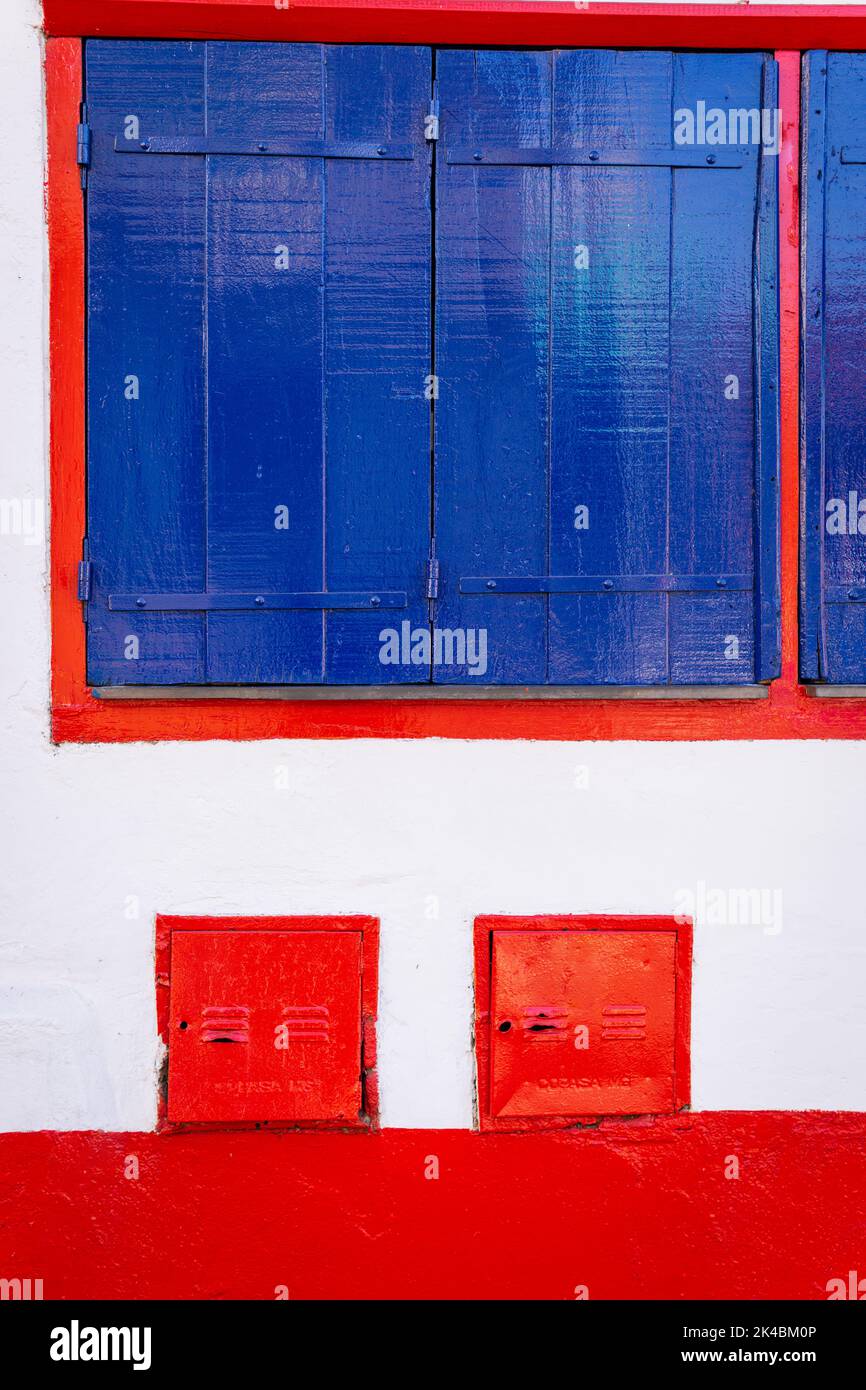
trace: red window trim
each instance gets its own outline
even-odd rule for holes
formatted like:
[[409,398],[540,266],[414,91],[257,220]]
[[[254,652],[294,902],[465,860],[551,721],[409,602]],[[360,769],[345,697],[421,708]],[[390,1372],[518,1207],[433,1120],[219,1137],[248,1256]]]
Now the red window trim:
[[[491,1006],[491,936],[494,931],[632,931],[667,932],[676,934],[675,985],[676,1006],[674,1058],[674,1115],[689,1107],[691,1098],[690,1040],[693,925],[691,920],[663,916],[597,915],[570,916],[566,915],[512,916],[489,915],[475,918],[474,929],[475,1034],[478,1128],[483,1132],[535,1131],[569,1127],[583,1123],[597,1125],[600,1117],[578,1117],[498,1118],[490,1116]],[[622,1116],[611,1116],[610,1123],[622,1123]]]
[[866,47],[866,7],[672,4],[550,3],[521,0],[289,0],[284,9],[274,0],[107,0],[44,0],[44,26],[48,35],[85,36],[290,40],[532,46],[618,46],[626,32],[630,47],[786,49]]
[[[169,1024],[172,934],[176,931],[253,931],[257,932],[340,931],[358,933],[362,938],[363,968],[361,979],[361,1027],[363,1098],[366,1118],[352,1121],[307,1121],[295,1126],[266,1125],[275,1132],[284,1128],[311,1130],[332,1129],[374,1132],[379,1129],[379,1095],[377,1065],[377,1035],[379,920],[368,916],[233,916],[217,917],[160,915],[156,919],[156,943],[155,956],[157,1024],[159,1036],[167,1052],[170,1043]],[[263,1127],[253,1122],[177,1124],[167,1120],[167,1086],[161,1080],[158,1096],[157,1132],[253,1130]]]
[[[56,742],[111,742],[215,739],[417,737],[652,741],[866,737],[866,699],[818,700],[799,685],[797,676],[799,271],[798,167],[800,46],[866,47],[866,7],[805,9],[729,6],[593,5],[585,12],[558,4],[465,0],[390,0],[384,4],[293,0],[285,11],[269,0],[45,0],[45,25],[50,36],[46,46],[47,141],[48,149],[46,197],[50,258],[52,736]],[[782,674],[762,700],[647,698],[439,700],[331,698],[314,701],[285,698],[99,700],[86,684],[84,627],[75,588],[85,526],[84,225],[74,137],[82,86],[82,34],[178,37],[289,38],[296,40],[563,44],[620,42],[625,22],[632,45],[775,48],[780,65],[780,98],[784,115],[780,175]]]

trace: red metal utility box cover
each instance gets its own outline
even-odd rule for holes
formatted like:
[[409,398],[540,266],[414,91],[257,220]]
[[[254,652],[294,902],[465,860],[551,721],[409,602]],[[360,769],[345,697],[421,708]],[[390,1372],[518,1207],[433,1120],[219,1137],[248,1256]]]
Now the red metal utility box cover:
[[168,1097],[167,1120],[177,1123],[357,1121],[362,1108],[362,1030],[361,1007],[362,935],[359,931],[174,930],[171,935]]
[[[683,964],[677,925],[654,919],[651,929],[642,929],[638,918],[630,931],[625,918],[606,928],[587,919],[541,919],[538,925],[512,918],[506,927],[489,932],[489,1081],[487,1115],[493,1120],[522,1122],[545,1117],[670,1113],[678,1107],[677,1061],[681,1051],[683,999],[676,998]],[[570,925],[544,931],[542,924],[553,925],[559,920]],[[514,929],[526,924],[536,929]]]

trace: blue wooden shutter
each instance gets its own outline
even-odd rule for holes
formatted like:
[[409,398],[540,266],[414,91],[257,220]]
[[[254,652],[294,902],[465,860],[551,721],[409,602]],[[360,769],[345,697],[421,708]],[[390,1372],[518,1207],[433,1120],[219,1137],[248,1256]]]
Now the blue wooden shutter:
[[[436,362],[435,539],[442,577],[436,625],[486,635],[487,681],[535,684],[734,684],[770,679],[779,669],[777,417],[776,151],[757,145],[674,144],[674,112],[720,109],[775,110],[777,65],[764,55],[459,50],[438,53],[437,70],[442,125],[436,167]],[[478,672],[434,666],[434,680],[472,683]]]
[[381,630],[427,623],[430,492],[430,406],[424,392],[430,359],[430,267],[429,150],[423,135],[431,81],[430,50],[405,47],[91,41],[86,48],[87,117],[94,135],[88,186],[88,528],[92,575],[88,620],[88,677],[93,684],[375,683],[427,679],[430,669],[382,662]]
[[802,416],[802,495],[800,668],[803,679],[845,684],[866,684],[866,353],[863,345],[866,302],[866,54],[814,52],[804,58],[802,217],[805,265],[803,305]]

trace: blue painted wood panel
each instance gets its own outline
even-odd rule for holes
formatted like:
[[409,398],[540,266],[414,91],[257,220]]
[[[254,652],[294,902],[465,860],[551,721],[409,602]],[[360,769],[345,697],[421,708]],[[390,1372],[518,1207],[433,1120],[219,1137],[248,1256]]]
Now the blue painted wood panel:
[[[207,303],[208,430],[207,434],[208,590],[216,592],[311,591],[323,588],[322,393],[323,304],[322,283],[323,160],[317,159],[211,156],[204,161],[207,193]],[[204,47],[209,135],[276,139],[321,136],[322,52],[316,47],[212,43]],[[208,614],[208,679],[217,682],[307,682],[321,679],[323,626],[321,612],[254,612]]]
[[142,159],[115,156],[114,139],[125,131],[158,129],[166,133],[204,133],[204,47],[181,43],[96,42],[87,45],[87,91],[93,135],[87,204],[88,294],[88,535],[94,563],[91,601],[88,605],[88,678],[95,683],[196,683],[206,679],[205,619],[200,615],[108,611],[108,594],[127,590],[198,592],[206,578],[206,511],[204,481],[205,373],[203,354],[203,311],[205,280],[205,190],[202,161],[190,158]]
[[[492,597],[460,594],[461,575],[507,574],[526,576],[546,572],[548,545],[550,178],[546,168],[448,166],[445,158],[451,145],[491,142],[530,146],[548,143],[551,117],[550,57],[547,53],[453,50],[436,55],[442,138],[437,144],[436,229],[436,373],[440,390],[435,409],[435,537],[440,566],[440,600],[434,605],[435,625],[442,632],[463,634],[464,660],[455,639],[434,669],[434,681],[445,683],[544,683],[547,670],[547,599],[543,596]],[[466,643],[470,633],[478,655],[483,633],[487,660],[468,664]]]
[[375,588],[408,593],[407,607],[384,618],[354,610],[328,614],[324,679],[330,683],[428,682],[431,663],[421,650],[412,663],[381,661],[392,649],[394,633],[429,631],[426,574],[430,543],[431,481],[430,443],[431,411],[427,379],[430,372],[432,227],[430,205],[431,152],[423,134],[432,80],[430,50],[346,46],[327,49],[325,95],[326,134],[338,141],[409,142],[412,161],[357,164],[341,159],[327,162],[327,217],[325,383],[325,484],[328,524],[325,535],[326,574],[329,588],[350,591]]
[[[442,580],[435,622],[486,633],[489,679],[552,684],[734,684],[771,678],[779,670],[776,157],[771,123],[762,143],[761,113],[775,114],[775,62],[763,55],[581,51],[511,53],[464,50],[437,55],[442,121],[436,176],[436,540]],[[725,143],[686,146],[673,140],[679,112],[690,111],[697,122],[716,109],[724,114]],[[434,680],[477,680],[435,668]]]
[[[753,291],[759,277],[760,183],[762,161],[769,161],[775,178],[778,155],[757,145],[743,168],[716,173],[681,168],[672,173],[669,512],[669,567],[674,574],[754,575],[758,592],[676,593],[669,598],[669,666],[671,682],[745,683],[755,678],[759,618],[759,577],[755,564],[758,531],[757,488],[759,364],[757,336],[761,306]],[[673,85],[674,109],[695,109],[702,100],[708,109],[774,111],[776,98],[762,89],[765,70],[775,79],[775,63],[764,64],[759,54],[682,54],[674,57]],[[764,290],[774,304],[777,284],[764,273]],[[774,198],[770,212],[774,248],[777,216]],[[776,391],[766,406],[775,413]],[[736,392],[725,384],[736,377]]]
[[866,313],[866,140],[863,135],[866,112],[866,54],[813,52],[804,57],[802,178],[804,258],[802,393],[802,490],[800,666],[802,678],[841,684],[866,684],[866,355],[863,348]]
[[[382,628],[429,623],[426,579],[430,531],[430,403],[424,388],[430,360],[430,156],[423,129],[431,91],[431,51],[421,48],[215,43],[92,43],[86,49],[88,118],[95,133],[88,191],[89,279],[89,536],[95,586],[88,610],[88,678],[94,683],[379,683],[429,680],[429,663],[382,662]],[[201,594],[201,611],[178,613],[177,595]],[[296,606],[317,593],[331,597],[320,608]],[[357,601],[342,612],[339,596],[351,591]],[[158,153],[173,142],[192,153]],[[276,607],[280,594],[297,605]]]
[[[667,500],[670,360],[669,319],[671,169],[666,168],[553,167],[553,232],[551,241],[552,429],[550,510],[552,574],[665,574],[667,562]],[[554,142],[592,148],[663,147],[671,143],[672,58],[669,53],[619,54],[602,51],[553,54],[556,114]],[[667,597],[663,593],[610,593],[550,596],[550,679],[552,683],[665,683],[668,676],[666,650]],[[587,509],[587,529],[578,529],[580,506]]]
[[[88,677],[95,684],[303,683],[592,684],[737,683],[771,677],[778,668],[776,159],[759,145],[675,146],[672,132],[680,109],[758,110],[774,103],[775,64],[761,55],[441,50],[402,47],[98,41],[86,44],[87,104],[95,141],[88,183],[88,528],[94,580],[88,611]],[[424,129],[436,63],[441,124],[434,175]]]

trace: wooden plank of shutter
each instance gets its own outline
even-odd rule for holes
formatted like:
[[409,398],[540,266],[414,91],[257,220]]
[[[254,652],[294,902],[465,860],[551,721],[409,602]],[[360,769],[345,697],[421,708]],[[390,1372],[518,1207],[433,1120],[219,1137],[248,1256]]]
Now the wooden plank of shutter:
[[547,597],[523,595],[504,600],[460,593],[460,576],[489,573],[536,575],[547,570],[550,169],[542,167],[474,167],[447,163],[448,149],[485,137],[497,144],[550,144],[552,77],[550,53],[450,50],[438,54],[441,134],[437,149],[437,256],[436,365],[440,394],[436,404],[435,533],[441,568],[441,597],[434,610],[439,630],[486,633],[487,667],[452,664],[434,666],[434,681],[448,683],[544,683],[546,676]]
[[855,162],[866,106],[866,56],[854,53],[809,54],[806,147],[805,185],[806,287],[804,310],[804,429],[805,479],[803,512],[804,584],[802,674],[815,675],[832,685],[866,683],[866,607],[861,598],[866,569],[866,373],[863,346],[863,323],[866,305],[866,166]]
[[126,590],[198,592],[205,583],[205,532],[202,446],[204,411],[202,324],[204,297],[204,168],[201,159],[121,160],[113,153],[114,138],[134,121],[170,131],[204,131],[203,46],[180,43],[142,43],[93,40],[86,45],[86,83],[93,144],[88,183],[88,530],[94,569],[88,613],[87,671],[92,684],[195,683],[205,676],[205,620],[198,614],[110,613],[107,595]]

